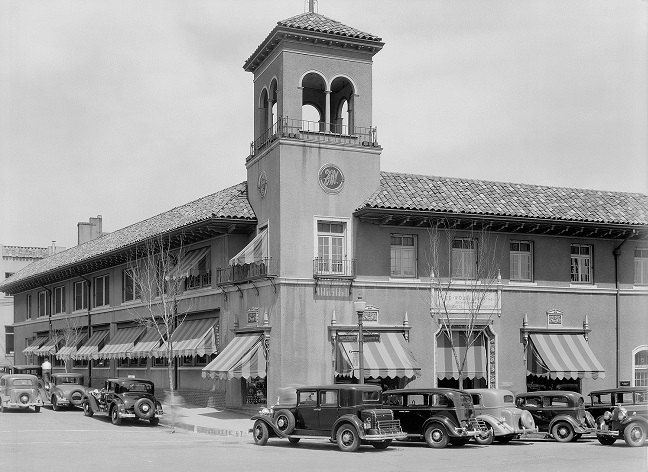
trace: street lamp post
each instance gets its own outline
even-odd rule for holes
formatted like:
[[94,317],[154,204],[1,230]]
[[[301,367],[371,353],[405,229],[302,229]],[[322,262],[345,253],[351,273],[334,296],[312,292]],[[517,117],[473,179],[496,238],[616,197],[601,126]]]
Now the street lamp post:
[[366,302],[361,299],[363,298],[359,296],[357,301],[354,302],[354,308],[357,314],[358,318],[358,333],[359,355],[359,383],[364,385],[364,366],[363,343],[364,345],[363,336],[363,317],[366,306]]

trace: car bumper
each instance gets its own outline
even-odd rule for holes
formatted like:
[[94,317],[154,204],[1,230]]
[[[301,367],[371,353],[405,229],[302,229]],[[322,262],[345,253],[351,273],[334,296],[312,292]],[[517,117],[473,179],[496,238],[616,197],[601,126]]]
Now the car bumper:
[[607,424],[603,423],[595,431],[597,436],[605,436],[617,438],[622,437],[622,433],[621,430],[612,428]]
[[407,434],[403,432],[398,433],[391,433],[369,434],[365,434],[362,439],[366,441],[373,441],[396,440],[404,440],[407,438]]
[[27,408],[35,406],[43,406],[43,402],[39,399],[38,401],[25,403],[8,401],[4,403],[4,407],[7,408]]

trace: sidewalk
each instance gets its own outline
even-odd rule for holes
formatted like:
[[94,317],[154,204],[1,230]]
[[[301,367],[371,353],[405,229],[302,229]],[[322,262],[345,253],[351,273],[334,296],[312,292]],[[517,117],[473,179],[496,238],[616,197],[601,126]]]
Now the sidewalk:
[[243,441],[252,440],[252,436],[249,431],[252,427],[253,422],[250,420],[251,414],[241,412],[198,406],[187,404],[173,408],[172,406],[163,403],[164,414],[160,419],[160,424],[169,427],[173,427],[175,418],[175,428],[197,433],[210,434],[220,436],[225,436],[231,438],[238,438]]

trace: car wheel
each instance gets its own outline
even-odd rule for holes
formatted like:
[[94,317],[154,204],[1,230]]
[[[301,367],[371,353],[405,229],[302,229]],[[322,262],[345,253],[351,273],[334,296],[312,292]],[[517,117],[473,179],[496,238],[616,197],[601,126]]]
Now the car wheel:
[[157,426],[159,423],[160,419],[157,417],[151,417],[149,420],[151,426]]
[[275,415],[275,423],[279,431],[286,435],[290,434],[294,431],[295,425],[295,418],[292,412],[285,409],[280,409]]
[[358,434],[354,426],[348,423],[341,426],[338,430],[336,436],[337,445],[341,451],[348,452],[354,452],[359,448],[360,444],[360,439]]
[[82,406],[83,406],[84,415],[88,417],[92,417],[94,413],[88,401],[86,401],[88,400],[84,401]]
[[39,413],[41,408],[40,406],[35,406],[34,409],[36,413]]
[[381,441],[375,442],[375,441],[371,443],[374,448],[381,450],[385,449],[391,445],[392,444],[392,440],[390,439],[388,440]]
[[575,442],[579,440],[582,436],[582,434],[580,433],[575,433],[573,438],[572,441],[573,442]]
[[264,446],[267,442],[269,437],[269,433],[268,426],[261,420],[256,420],[254,424],[253,431],[253,436],[255,444],[260,446]]
[[113,406],[111,410],[111,418],[112,424],[116,425],[120,425],[122,421],[122,419],[119,415],[117,406]]
[[610,436],[606,435],[597,435],[597,438],[599,442],[603,445],[611,445],[615,443],[617,438],[615,437]]
[[52,396],[51,402],[52,406],[52,410],[55,411],[59,411],[60,409],[57,404],[56,397],[54,396]]
[[440,424],[436,423],[427,427],[425,431],[424,437],[426,442],[428,446],[435,448],[444,448],[449,443],[449,438],[446,430],[444,426]]
[[300,438],[291,437],[287,439],[290,443],[295,444],[299,443],[300,439]]
[[574,436],[574,431],[572,427],[569,423],[561,421],[555,424],[552,429],[552,434],[555,440],[559,442],[571,442]]
[[624,434],[624,438],[627,444],[633,447],[642,446],[646,439],[646,431],[640,423],[636,422],[632,422],[625,427]]
[[475,440],[478,444],[483,445],[488,445],[492,444],[494,437],[494,433],[492,428],[491,425],[487,424],[487,429],[488,429],[487,433],[483,435],[479,435],[475,436]]

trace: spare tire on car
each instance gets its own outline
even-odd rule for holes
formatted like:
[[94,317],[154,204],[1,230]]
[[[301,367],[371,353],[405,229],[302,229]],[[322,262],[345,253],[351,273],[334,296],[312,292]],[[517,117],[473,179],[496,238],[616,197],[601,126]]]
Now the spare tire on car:
[[292,412],[286,409],[279,409],[275,414],[275,423],[278,430],[284,434],[288,435],[292,433],[295,428],[295,418]]

